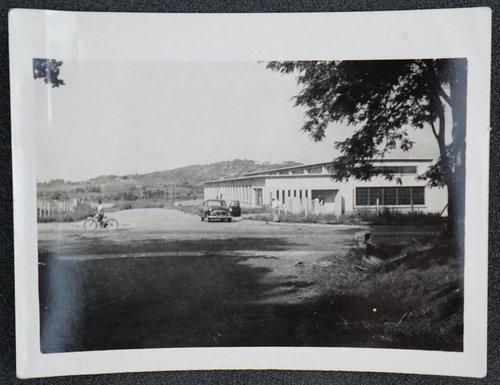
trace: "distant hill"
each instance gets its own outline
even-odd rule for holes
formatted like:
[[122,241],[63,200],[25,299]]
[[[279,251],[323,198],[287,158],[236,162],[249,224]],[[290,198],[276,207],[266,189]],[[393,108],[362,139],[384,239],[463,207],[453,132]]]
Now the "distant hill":
[[177,198],[190,198],[203,196],[203,182],[213,180],[233,178],[249,172],[301,165],[301,163],[290,161],[279,163],[262,162],[236,159],[231,161],[226,161],[203,165],[195,165],[144,174],[137,174],[121,176],[111,175],[106,175],[79,182],[68,182],[60,179],[36,184],[38,196],[55,198],[64,197],[91,199],[101,196],[106,199],[115,200],[142,197],[157,197],[163,194],[170,195],[174,190]]
[[237,159],[232,161],[226,161],[204,165],[195,165],[147,174],[142,175],[135,177],[139,183],[146,184],[164,183],[165,180],[172,184],[174,182],[180,185],[194,185],[201,186],[204,182],[221,179],[233,178],[252,171],[265,170],[276,168],[300,165],[300,163],[289,161],[281,163],[259,162],[251,160],[241,160]]

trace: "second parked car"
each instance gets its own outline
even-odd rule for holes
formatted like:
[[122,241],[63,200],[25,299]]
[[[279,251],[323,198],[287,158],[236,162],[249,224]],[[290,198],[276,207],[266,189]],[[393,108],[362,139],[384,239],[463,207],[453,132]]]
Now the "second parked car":
[[233,217],[240,217],[241,215],[241,211],[240,202],[237,200],[233,200],[232,202],[231,200],[228,207],[230,212]]

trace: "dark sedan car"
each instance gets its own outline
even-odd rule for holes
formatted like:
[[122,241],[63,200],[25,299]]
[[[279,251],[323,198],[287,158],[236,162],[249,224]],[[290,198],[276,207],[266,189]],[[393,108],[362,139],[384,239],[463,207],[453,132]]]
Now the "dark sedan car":
[[203,222],[206,218],[208,222],[213,220],[217,220],[231,222],[232,218],[231,214],[224,200],[211,199],[204,201],[203,205],[200,209],[200,217]]
[[231,200],[228,207],[230,212],[233,217],[240,217],[241,215],[241,209],[240,202],[237,200],[233,200],[232,202]]

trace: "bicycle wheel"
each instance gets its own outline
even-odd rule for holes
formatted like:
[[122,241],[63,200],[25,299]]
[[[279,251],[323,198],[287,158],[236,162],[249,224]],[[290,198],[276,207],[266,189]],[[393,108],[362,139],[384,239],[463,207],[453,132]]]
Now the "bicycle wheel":
[[118,221],[112,218],[110,219],[108,219],[105,223],[105,228],[109,229],[110,230],[117,230],[119,226]]
[[88,218],[88,219],[84,221],[84,228],[89,231],[97,230],[98,224],[96,220],[92,218]]

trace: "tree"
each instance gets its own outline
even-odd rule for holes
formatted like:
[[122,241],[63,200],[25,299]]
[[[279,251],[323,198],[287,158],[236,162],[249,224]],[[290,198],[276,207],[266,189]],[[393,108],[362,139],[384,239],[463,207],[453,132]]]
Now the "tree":
[[[431,187],[446,186],[448,193],[448,233],[461,243],[464,235],[465,145],[467,66],[467,59],[431,59],[427,60],[351,61],[301,61],[269,62],[266,67],[284,74],[295,73],[301,90],[294,98],[296,106],[306,107],[305,122],[302,129],[316,141],[322,140],[328,127],[333,123],[346,123],[353,128],[353,135],[334,144],[341,154],[332,162],[336,172],[333,178],[340,181],[353,177],[366,181],[379,172],[372,165],[374,159],[382,159],[393,150],[398,148],[404,151],[410,151],[414,144],[408,132],[409,128],[426,129],[436,139],[441,157],[419,178],[427,180]],[[451,141],[446,143],[448,124],[451,123]],[[451,110],[451,122],[447,122],[447,110]],[[384,176],[390,179],[395,175],[389,174]]]
[[33,58],[33,75],[34,79],[43,78],[46,84],[51,84],[53,88],[65,85],[64,81],[58,78],[60,72],[60,68],[63,64],[63,61],[58,61],[54,59],[49,59]]

